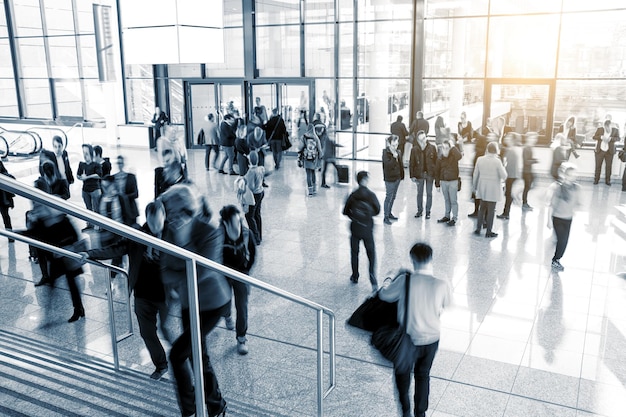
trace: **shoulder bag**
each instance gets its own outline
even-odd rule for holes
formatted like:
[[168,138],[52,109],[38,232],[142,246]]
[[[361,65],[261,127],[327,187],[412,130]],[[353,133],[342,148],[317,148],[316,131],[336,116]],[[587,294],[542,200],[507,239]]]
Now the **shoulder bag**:
[[402,325],[390,326],[384,326],[375,331],[372,335],[371,341],[375,348],[379,350],[383,356],[394,364],[394,369],[402,373],[409,372],[414,366],[416,348],[410,337],[406,332],[406,327],[408,318],[409,300],[409,285],[410,273],[407,272],[405,276],[405,301],[404,320]]
[[357,308],[346,322],[348,325],[368,331],[373,332],[384,326],[398,327],[397,316],[397,302],[388,302],[381,300],[377,293],[373,296],[368,298]]

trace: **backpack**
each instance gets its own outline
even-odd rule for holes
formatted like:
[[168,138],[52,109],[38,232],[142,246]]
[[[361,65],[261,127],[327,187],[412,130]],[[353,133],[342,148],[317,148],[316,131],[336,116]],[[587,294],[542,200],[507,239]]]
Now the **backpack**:
[[315,161],[318,157],[318,151],[316,142],[314,138],[311,138],[306,136],[304,137],[305,141],[305,145],[303,151],[303,158],[308,161]]
[[361,225],[366,226],[368,225],[372,217],[372,207],[367,201],[360,199],[355,198],[352,202],[350,209],[350,218],[355,222]]

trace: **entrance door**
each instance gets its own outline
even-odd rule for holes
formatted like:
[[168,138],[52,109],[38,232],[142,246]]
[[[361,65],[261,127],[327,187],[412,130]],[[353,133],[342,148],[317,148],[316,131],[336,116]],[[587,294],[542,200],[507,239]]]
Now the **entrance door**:
[[277,106],[277,85],[273,83],[271,84],[251,84],[251,93],[249,97],[248,108],[251,114],[256,114],[261,118],[262,123],[266,123],[271,115],[271,110]]
[[286,124],[293,146],[291,150],[295,147],[299,138],[305,133],[308,123],[311,123],[310,105],[311,101],[311,88],[310,84],[281,84],[281,93],[280,104],[281,114]]
[[207,115],[212,112],[215,116],[217,121],[217,113],[215,88],[215,84],[190,84],[190,107],[191,111],[190,118],[191,125],[190,129],[191,147],[200,146],[199,139],[199,132],[206,124],[208,120]]
[[491,117],[493,127],[501,133],[505,133],[509,131],[525,134],[529,132],[535,132],[539,134],[538,145],[548,145],[551,140],[552,113],[551,109],[554,101],[554,86],[552,81],[536,80],[521,84],[518,79],[514,81],[490,80],[486,82],[485,97],[485,109],[488,109],[484,119]]

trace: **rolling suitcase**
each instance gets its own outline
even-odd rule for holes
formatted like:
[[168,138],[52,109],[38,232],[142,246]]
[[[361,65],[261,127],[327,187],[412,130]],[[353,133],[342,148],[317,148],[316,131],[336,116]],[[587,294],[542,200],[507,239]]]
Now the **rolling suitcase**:
[[349,183],[349,167],[346,165],[336,165],[337,171],[338,183],[346,184]]

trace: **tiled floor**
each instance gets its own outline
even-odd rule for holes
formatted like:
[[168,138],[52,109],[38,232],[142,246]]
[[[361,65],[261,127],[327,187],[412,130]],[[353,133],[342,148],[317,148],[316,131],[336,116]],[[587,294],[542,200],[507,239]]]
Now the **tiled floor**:
[[[626,409],[626,366],[623,359],[626,348],[626,284],[620,272],[626,270],[623,253],[626,224],[625,195],[618,186],[582,184],[584,202],[574,220],[569,245],[562,261],[566,271],[557,274],[550,271],[549,263],[554,247],[551,230],[547,229],[543,194],[549,182],[540,179],[528,198],[535,211],[523,212],[514,204],[509,221],[496,220],[497,239],[473,236],[474,222],[465,215],[473,210],[469,188],[470,180],[467,174],[460,195],[459,222],[455,228],[435,222],[443,214],[443,198],[435,191],[432,220],[416,219],[415,186],[406,179],[401,185],[393,211],[401,220],[389,227],[377,218],[375,233],[379,280],[409,263],[408,250],[415,241],[424,240],[434,247],[435,275],[452,283],[455,304],[444,313],[440,349],[433,366],[429,416],[457,416],[623,416]],[[366,281],[351,285],[347,220],[341,213],[343,203],[354,184],[322,189],[316,197],[307,199],[304,174],[289,157],[281,170],[271,172],[263,205],[263,240],[252,276],[331,308],[337,315],[337,388],[325,401],[325,416],[397,416],[392,373],[387,363],[369,346],[368,335],[344,325],[345,320],[371,290]],[[249,355],[243,358],[236,354],[234,334],[220,327],[210,336],[211,355],[225,396],[235,402],[262,407],[277,416],[311,416],[315,414],[315,313],[253,288],[250,304]],[[71,325],[64,321],[72,314],[67,291],[32,286],[39,276],[38,267],[28,261],[26,245],[0,241],[1,329],[14,330],[93,356],[111,358],[103,273],[93,269],[83,277],[87,319]],[[215,213],[223,204],[236,203],[231,177],[204,169],[203,151],[191,151],[190,169],[198,186],[208,195]],[[120,150],[139,177],[141,208],[152,198],[156,153],[135,148]],[[140,339],[135,336],[119,345],[124,365],[149,373],[152,366]],[[351,175],[363,168],[371,172],[370,186],[383,202],[384,192],[380,163],[349,162]],[[20,180],[31,182],[35,177],[23,168],[28,162],[13,160],[6,163],[9,170],[22,173]],[[22,227],[27,202],[18,198],[12,214],[16,228]],[[82,206],[79,184],[72,187],[72,201]],[[73,165],[78,165],[79,149],[70,149]],[[123,300],[122,286],[116,281],[115,296]],[[364,272],[368,266],[363,253],[360,266]],[[107,154],[114,157],[119,149],[111,148]]]

